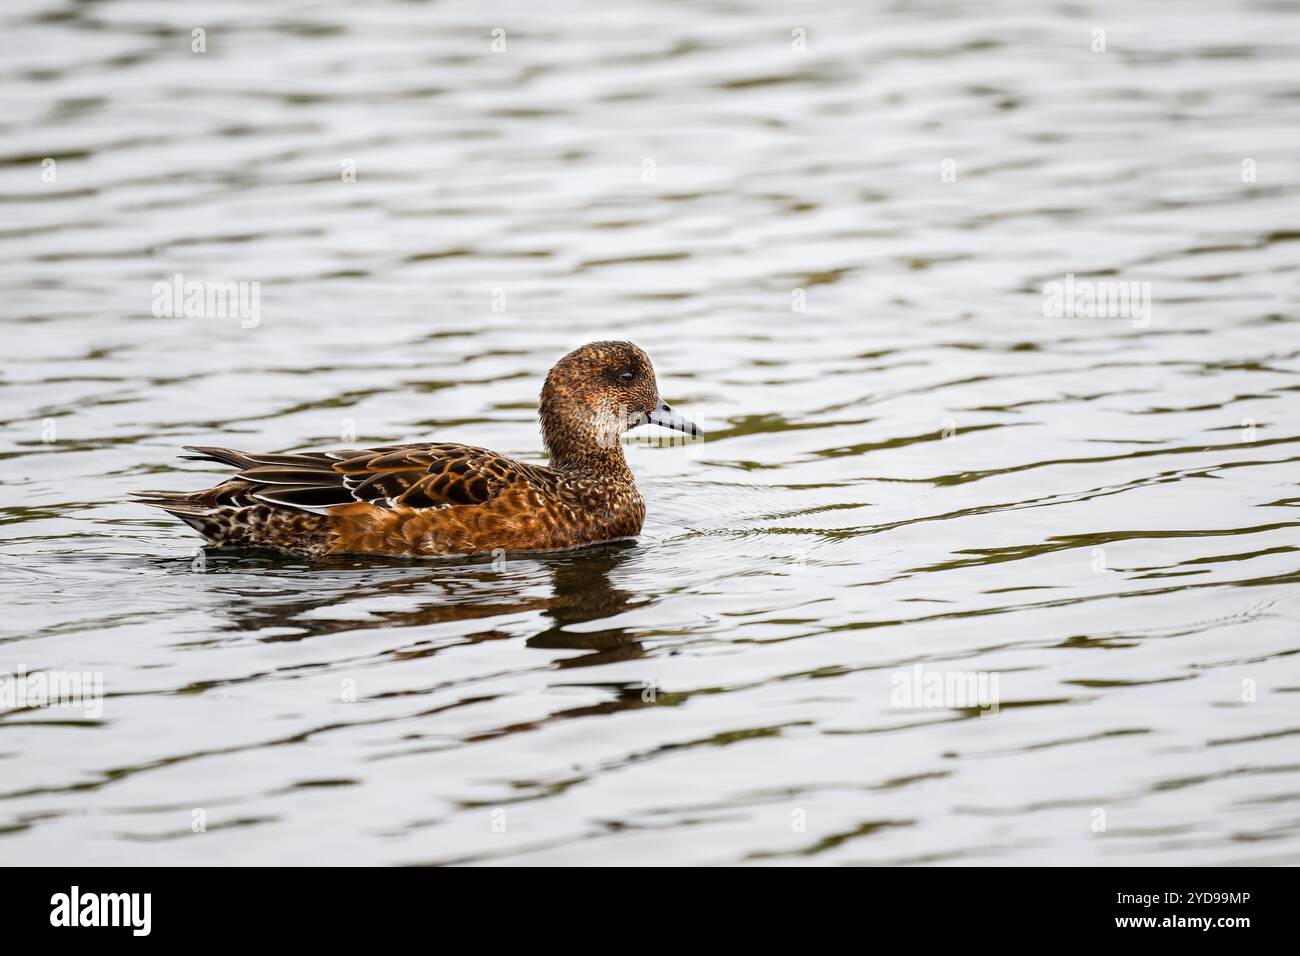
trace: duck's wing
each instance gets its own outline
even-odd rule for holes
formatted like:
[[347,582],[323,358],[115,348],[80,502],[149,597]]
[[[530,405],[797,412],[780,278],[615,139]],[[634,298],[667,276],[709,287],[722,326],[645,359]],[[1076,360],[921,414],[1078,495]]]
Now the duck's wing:
[[362,503],[384,508],[435,508],[486,503],[508,488],[524,485],[544,489],[553,488],[556,476],[550,469],[518,462],[482,448],[448,443],[400,445],[369,449],[347,449],[297,454],[257,454],[216,447],[187,447],[188,459],[217,461],[237,467],[238,498],[319,513],[333,506]]

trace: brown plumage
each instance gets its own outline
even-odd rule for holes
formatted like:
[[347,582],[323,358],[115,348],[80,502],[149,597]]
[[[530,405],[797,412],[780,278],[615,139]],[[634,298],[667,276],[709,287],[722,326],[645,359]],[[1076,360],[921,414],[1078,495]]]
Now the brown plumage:
[[415,557],[567,549],[638,534],[646,509],[623,454],[621,435],[640,424],[655,423],[699,437],[700,429],[674,412],[659,398],[653,367],[643,351],[627,342],[594,342],[566,355],[550,370],[541,393],[540,416],[543,439],[551,457],[549,468],[519,462],[481,448],[451,443],[414,444],[293,454],[255,454],[217,447],[189,447],[189,459],[215,461],[238,468],[235,475],[218,486],[195,492],[138,492],[140,502],[169,512],[201,532],[213,546],[265,548],[317,557],[336,554],[376,554]]

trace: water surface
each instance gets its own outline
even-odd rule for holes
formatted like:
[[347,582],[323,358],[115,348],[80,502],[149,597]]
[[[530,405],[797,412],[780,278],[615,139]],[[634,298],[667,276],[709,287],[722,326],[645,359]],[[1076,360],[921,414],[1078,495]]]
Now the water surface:
[[[0,280],[2,284],[0,670],[102,672],[103,714],[9,708],[0,714],[0,854],[9,863],[1259,864],[1300,862],[1300,604],[1297,600],[1300,41],[1296,4],[928,4],[576,3],[41,3],[13,0],[0,18]],[[540,461],[534,402],[543,374],[563,351],[602,336],[634,339],[654,356],[665,397],[709,430],[703,446],[629,450],[650,511],[641,538],[577,553],[466,565],[201,555],[188,528],[123,501],[133,487],[201,488],[217,470],[174,458],[190,442],[276,450],[457,439]],[[178,273],[198,281],[260,282],[260,321],[153,316],[154,284]],[[1045,316],[1044,285],[1066,277],[1151,283],[1150,318]],[[920,672],[996,675],[1000,708],[895,706],[898,677]]]

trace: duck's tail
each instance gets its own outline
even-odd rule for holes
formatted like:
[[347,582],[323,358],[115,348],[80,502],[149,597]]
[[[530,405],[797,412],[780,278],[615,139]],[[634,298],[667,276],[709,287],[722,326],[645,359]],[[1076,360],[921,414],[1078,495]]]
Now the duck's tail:
[[225,538],[229,523],[229,509],[208,500],[211,493],[218,489],[206,489],[198,492],[186,492],[155,490],[133,491],[134,503],[160,509],[187,524],[213,543],[219,543]]
[[245,503],[248,483],[232,480],[214,488],[192,493],[159,491],[137,492],[136,503],[160,509],[183,522],[203,536],[211,547],[270,549],[289,553],[310,555],[323,553],[333,536],[327,516],[256,502]]
[[[289,493],[316,492],[321,489],[273,486],[238,475],[210,488],[194,491],[147,490],[134,492],[136,503],[163,510],[202,534],[213,546],[267,548],[298,553],[317,553],[326,547],[331,535],[329,520],[317,505],[332,504],[340,495],[352,500],[343,483],[343,476],[326,466],[336,460],[327,455],[253,455],[232,449],[201,446],[186,446],[187,459],[218,462],[244,470],[270,465],[280,469],[275,478],[287,480],[281,473],[289,467],[317,469],[305,477],[315,477],[317,472],[334,480],[338,487],[322,489],[332,495],[327,502],[285,500]],[[293,479],[300,483],[305,478],[295,470]]]

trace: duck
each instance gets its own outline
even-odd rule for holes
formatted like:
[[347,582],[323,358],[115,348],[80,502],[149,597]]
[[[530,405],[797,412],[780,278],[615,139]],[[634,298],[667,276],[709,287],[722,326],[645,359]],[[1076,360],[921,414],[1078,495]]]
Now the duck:
[[285,454],[261,454],[214,446],[184,446],[184,459],[219,463],[237,469],[225,482],[198,491],[134,491],[137,503],[163,510],[202,534],[208,547],[265,550],[318,559],[335,555],[374,555],[413,558],[570,550],[639,535],[645,518],[645,503],[623,453],[623,434],[651,423],[702,441],[704,431],[661,399],[653,366],[645,351],[627,341],[596,341],[561,356],[544,379],[539,402],[540,437],[550,457],[547,465],[527,463],[478,447],[441,441]]

